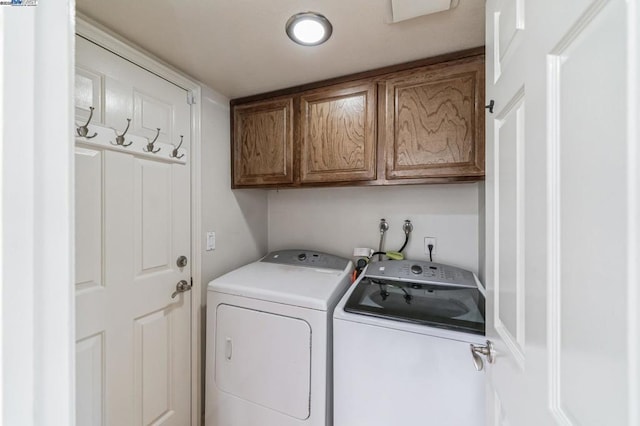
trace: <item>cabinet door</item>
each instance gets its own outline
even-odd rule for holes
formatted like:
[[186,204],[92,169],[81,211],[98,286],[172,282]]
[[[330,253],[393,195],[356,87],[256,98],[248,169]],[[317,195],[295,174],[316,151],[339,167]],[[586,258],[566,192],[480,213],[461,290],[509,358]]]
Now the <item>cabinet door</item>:
[[293,149],[293,102],[292,98],[275,100],[261,101],[234,107],[233,114],[234,125],[233,130],[233,179],[234,187],[245,186],[289,184],[293,184],[293,163],[292,159]]
[[386,112],[383,127],[386,156],[386,179],[458,180],[484,176],[484,56],[470,58],[416,69],[398,74],[385,81],[384,85],[386,98],[382,104]]
[[375,163],[376,133],[376,88],[374,83],[356,84],[333,86],[312,91],[301,95],[301,141],[300,164],[300,182],[305,183],[372,180],[376,178]]

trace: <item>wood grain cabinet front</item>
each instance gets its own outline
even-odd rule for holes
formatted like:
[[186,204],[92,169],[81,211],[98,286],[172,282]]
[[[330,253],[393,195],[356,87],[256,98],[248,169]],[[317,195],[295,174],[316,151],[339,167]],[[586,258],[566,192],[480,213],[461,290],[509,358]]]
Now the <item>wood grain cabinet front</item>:
[[422,179],[435,181],[481,179],[484,175],[484,56],[453,61],[415,69],[395,74],[384,80],[384,97],[381,127],[384,138],[386,157],[386,180]]
[[260,187],[269,188],[358,185],[392,185],[484,180],[484,48],[469,50],[339,78],[231,101],[232,119],[233,187]]
[[300,99],[300,183],[339,182],[349,182],[373,180],[376,178],[376,85],[370,82],[362,84],[338,85],[303,93]]
[[293,97],[283,99],[262,101],[244,105],[234,106],[233,111],[233,138],[232,142],[233,164],[233,187],[269,185],[292,185],[294,180],[293,167]]

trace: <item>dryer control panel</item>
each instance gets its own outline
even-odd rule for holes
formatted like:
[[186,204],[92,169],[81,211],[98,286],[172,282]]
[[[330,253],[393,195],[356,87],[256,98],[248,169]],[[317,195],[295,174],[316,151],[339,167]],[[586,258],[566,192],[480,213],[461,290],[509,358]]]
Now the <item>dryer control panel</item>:
[[372,278],[410,282],[421,284],[435,284],[473,288],[477,287],[475,279],[472,272],[459,268],[434,262],[407,260],[389,260],[385,261],[374,262],[368,265],[365,275]]
[[332,269],[342,271],[348,267],[351,260],[322,252],[308,250],[282,250],[269,253],[260,262],[265,262],[287,265],[309,267],[315,268]]

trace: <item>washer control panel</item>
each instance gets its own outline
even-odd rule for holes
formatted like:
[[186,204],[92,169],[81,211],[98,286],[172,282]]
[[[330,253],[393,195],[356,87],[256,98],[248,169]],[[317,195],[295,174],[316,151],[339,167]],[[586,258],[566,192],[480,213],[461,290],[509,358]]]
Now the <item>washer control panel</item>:
[[402,260],[387,260],[370,263],[364,276],[372,278],[410,282],[418,284],[436,284],[475,288],[477,287],[473,273],[467,270],[447,265],[424,261]]
[[321,252],[309,250],[281,250],[272,252],[266,255],[260,262],[264,262],[296,266],[340,270],[345,270],[351,261],[348,259]]

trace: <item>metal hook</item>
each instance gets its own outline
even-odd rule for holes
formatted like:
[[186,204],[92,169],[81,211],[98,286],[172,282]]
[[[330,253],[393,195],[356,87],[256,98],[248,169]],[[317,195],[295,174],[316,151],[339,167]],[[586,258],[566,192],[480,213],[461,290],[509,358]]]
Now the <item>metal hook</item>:
[[76,129],[78,136],[83,137],[89,139],[93,138],[97,136],[97,133],[94,132],[94,134],[90,136],[88,136],[89,130],[88,126],[91,122],[94,110],[94,107],[90,107],[90,114],[86,124],[78,127]]
[[123,143],[125,142],[125,136],[130,126],[131,119],[127,118],[127,125],[123,133],[120,136],[114,128],[114,130],[116,134],[116,141],[115,143],[111,142],[112,145],[119,146],[127,147],[133,144],[134,143],[130,141],[128,144]]
[[180,141],[177,147],[174,146],[174,148],[171,154],[170,155],[171,158],[175,158],[180,159],[184,157],[184,154],[182,154],[178,156],[178,151],[181,146],[183,142],[183,135],[180,135]]
[[160,148],[154,150],[154,144],[158,138],[160,133],[160,128],[157,128],[157,133],[153,141],[149,142],[145,148],[142,149],[146,152],[154,153],[154,154],[160,151],[162,149]]

